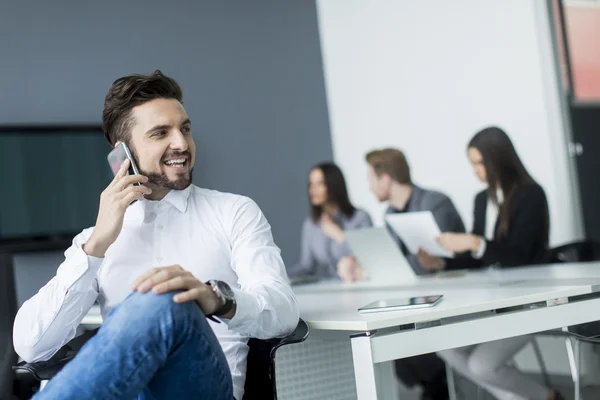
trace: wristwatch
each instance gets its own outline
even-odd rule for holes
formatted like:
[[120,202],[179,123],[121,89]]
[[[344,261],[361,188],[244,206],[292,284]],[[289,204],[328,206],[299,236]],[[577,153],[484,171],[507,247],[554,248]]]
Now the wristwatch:
[[219,317],[227,314],[234,307],[235,303],[235,298],[234,293],[230,287],[227,283],[219,280],[209,280],[206,284],[210,286],[216,295],[221,301],[222,306],[216,311],[212,314],[206,316],[214,321],[216,321],[213,316]]

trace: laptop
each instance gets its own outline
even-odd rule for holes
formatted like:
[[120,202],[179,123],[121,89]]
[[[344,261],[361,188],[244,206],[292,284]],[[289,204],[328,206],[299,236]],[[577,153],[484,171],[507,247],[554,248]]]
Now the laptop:
[[443,271],[431,275],[419,276],[415,273],[399,247],[385,227],[373,227],[354,230],[348,230],[344,232],[344,237],[352,252],[366,272],[370,281],[395,284],[395,283],[406,284],[416,283],[420,281],[444,278],[451,278],[465,275],[466,270],[448,271]]
[[365,270],[368,276],[371,281],[386,283],[416,283],[419,279],[415,273],[400,249],[385,227],[375,227],[352,230],[348,230],[344,232],[344,237],[352,252],[358,261]]

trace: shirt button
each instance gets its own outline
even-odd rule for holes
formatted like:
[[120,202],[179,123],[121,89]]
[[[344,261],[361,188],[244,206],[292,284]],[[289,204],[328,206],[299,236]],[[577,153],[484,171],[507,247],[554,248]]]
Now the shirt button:
[[163,225],[159,225],[156,227],[160,230],[162,230],[164,228]]

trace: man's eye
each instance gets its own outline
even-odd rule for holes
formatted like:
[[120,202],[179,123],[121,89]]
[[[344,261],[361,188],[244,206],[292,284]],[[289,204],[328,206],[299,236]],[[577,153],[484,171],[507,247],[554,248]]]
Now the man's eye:
[[183,127],[181,131],[184,133],[189,133],[191,132],[191,128],[189,127]]

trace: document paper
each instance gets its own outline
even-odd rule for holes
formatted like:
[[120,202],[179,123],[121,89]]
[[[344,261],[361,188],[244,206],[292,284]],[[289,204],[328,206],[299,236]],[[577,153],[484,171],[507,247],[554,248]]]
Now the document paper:
[[421,248],[433,256],[451,258],[455,255],[437,243],[436,239],[441,233],[440,229],[430,211],[421,211],[419,212],[409,212],[397,214],[390,214],[384,217],[393,230],[401,239],[411,253],[417,254],[419,249]]

